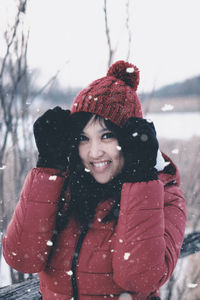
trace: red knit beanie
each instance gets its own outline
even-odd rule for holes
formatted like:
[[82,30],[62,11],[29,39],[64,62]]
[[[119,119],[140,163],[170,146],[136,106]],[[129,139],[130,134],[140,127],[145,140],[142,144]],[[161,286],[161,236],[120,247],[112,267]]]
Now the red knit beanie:
[[125,123],[130,117],[138,117],[142,118],[142,113],[141,106],[140,102],[136,93],[137,87],[139,83],[139,71],[137,67],[127,62],[121,60],[114,63],[109,69],[106,76],[102,78],[98,79],[94,81],[77,95],[73,103],[71,110],[71,114],[82,111],[91,113],[99,115],[104,118],[108,119],[117,125],[122,127]]

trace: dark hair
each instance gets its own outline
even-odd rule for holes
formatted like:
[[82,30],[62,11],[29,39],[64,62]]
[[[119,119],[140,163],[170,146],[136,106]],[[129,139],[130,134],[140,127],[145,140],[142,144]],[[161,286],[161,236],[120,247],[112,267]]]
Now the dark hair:
[[[97,183],[90,173],[85,172],[84,167],[78,154],[79,134],[94,115],[87,112],[79,112],[71,115],[71,151],[69,159],[69,174],[65,181],[59,200],[58,207],[58,212],[56,220],[56,225],[55,232],[58,233],[66,227],[69,220],[73,215],[80,222],[81,226],[86,227],[90,225],[94,217],[96,208],[98,203],[111,197],[114,199],[115,203],[109,214],[104,218],[104,222],[114,218],[117,222],[120,200],[121,189],[122,183],[120,175],[116,176],[116,178],[105,184]],[[98,121],[114,133],[120,145],[122,136],[121,132],[121,128],[110,121],[103,118],[95,114],[94,122]],[[68,196],[66,200],[66,191],[69,191]]]

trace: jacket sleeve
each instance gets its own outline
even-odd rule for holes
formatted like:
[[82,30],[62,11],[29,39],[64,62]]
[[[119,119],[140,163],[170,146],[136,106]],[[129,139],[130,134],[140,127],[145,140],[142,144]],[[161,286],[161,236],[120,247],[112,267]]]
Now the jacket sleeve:
[[31,170],[27,176],[21,193],[20,198],[6,232],[3,238],[3,254],[6,261],[11,267],[23,273],[33,273],[40,272],[45,266],[46,261],[52,245],[51,239],[54,231],[58,199],[63,185],[64,177],[58,175],[58,170],[43,168],[36,168]]
[[114,278],[115,282],[125,290],[144,294],[148,295],[158,289],[163,285],[173,272],[179,255],[184,235],[186,219],[186,215],[185,202],[182,193],[176,184],[169,185],[165,187],[159,179],[154,181],[135,183],[125,183],[122,188],[120,213],[116,233],[115,247],[113,255],[113,262]]

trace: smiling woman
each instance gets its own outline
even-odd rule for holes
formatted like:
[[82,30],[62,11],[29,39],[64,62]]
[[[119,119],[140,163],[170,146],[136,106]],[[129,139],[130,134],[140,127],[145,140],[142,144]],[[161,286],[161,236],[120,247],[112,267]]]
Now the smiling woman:
[[105,125],[101,124],[99,120],[95,120],[95,115],[92,118],[83,130],[80,137],[79,150],[79,154],[83,164],[91,173],[97,182],[102,183],[106,183],[111,180],[121,172],[124,165],[124,158],[119,145],[118,141],[113,132],[108,129]]
[[93,82],[76,96],[70,112],[57,107],[46,112],[34,124],[34,133],[39,155],[36,168],[30,171],[27,177],[16,209],[3,240],[4,257],[10,266],[24,273],[39,273],[41,295],[44,300],[73,300],[128,299],[151,300],[159,299],[159,289],[170,277],[176,265],[184,236],[186,218],[185,203],[180,187],[180,179],[178,170],[171,160],[160,152],[155,127],[151,121],[143,119],[140,102],[136,93],[139,82],[139,71],[135,65],[122,61],[118,61],[110,67],[106,76]]

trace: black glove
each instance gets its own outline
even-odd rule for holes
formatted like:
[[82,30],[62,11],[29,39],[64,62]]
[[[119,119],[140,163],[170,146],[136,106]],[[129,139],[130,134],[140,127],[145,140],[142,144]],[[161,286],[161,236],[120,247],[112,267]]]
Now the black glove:
[[39,154],[37,163],[37,167],[42,167],[53,168],[58,169],[62,171],[66,170],[67,165],[68,161],[67,157],[69,153],[69,124],[70,110],[64,110],[59,107],[56,107],[47,111],[40,117],[36,120],[33,126],[35,139]]
[[155,129],[153,122],[150,122],[145,119],[133,117],[127,121],[122,129],[124,136],[124,154],[125,158],[124,179],[127,182],[139,182],[153,180],[157,180],[157,170],[155,169],[158,147],[159,147]]

